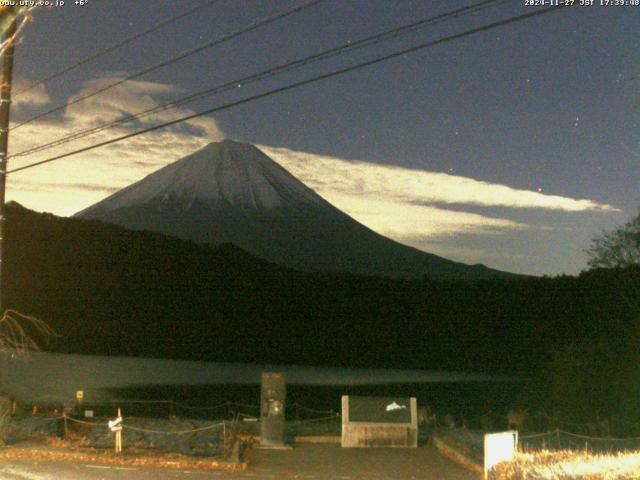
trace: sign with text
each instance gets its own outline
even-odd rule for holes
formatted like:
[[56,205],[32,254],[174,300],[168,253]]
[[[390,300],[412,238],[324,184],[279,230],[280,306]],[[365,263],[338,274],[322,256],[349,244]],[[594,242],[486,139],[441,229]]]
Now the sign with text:
[[411,398],[407,397],[368,397],[348,396],[349,422],[356,422],[379,423],[398,423],[410,424],[412,421],[411,402]]
[[344,395],[342,399],[342,436],[341,443],[342,447],[394,447],[413,448],[417,447],[417,435],[418,431],[417,418],[417,405],[415,397],[361,397]]

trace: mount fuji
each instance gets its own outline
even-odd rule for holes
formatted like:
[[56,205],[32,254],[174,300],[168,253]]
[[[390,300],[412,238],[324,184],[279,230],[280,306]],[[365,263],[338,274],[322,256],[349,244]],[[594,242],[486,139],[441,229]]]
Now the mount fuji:
[[419,277],[475,279],[509,274],[478,265],[471,266],[455,262],[403,245],[372,231],[330,204],[253,145],[226,140],[209,145],[184,158],[162,168],[75,215],[79,218],[99,220],[138,230],[149,230],[205,244],[232,243],[262,258],[297,270],[327,272],[343,271],[360,274],[400,277]]

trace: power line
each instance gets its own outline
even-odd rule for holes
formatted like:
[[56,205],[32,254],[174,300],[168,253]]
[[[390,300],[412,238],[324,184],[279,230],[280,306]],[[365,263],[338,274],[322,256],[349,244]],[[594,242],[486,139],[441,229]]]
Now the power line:
[[231,81],[172,101],[135,114],[128,115],[111,122],[82,130],[41,145],[35,146],[12,155],[8,158],[14,158],[34,154],[99,132],[114,126],[142,118],[183,105],[187,103],[242,86],[320,61],[340,55],[346,52],[363,48],[389,40],[447,20],[453,17],[459,17],[465,14],[476,13],[495,4],[502,4],[513,0],[484,0],[475,4],[414,22],[353,42],[348,42],[340,46],[316,54],[279,65],[252,75]]
[[314,6],[327,0],[311,0],[298,6],[283,11],[273,16],[267,17],[240,30],[235,31],[220,38],[200,45],[152,66],[146,68],[94,91],[66,102],[40,114],[34,116],[12,127],[12,131],[24,125],[32,122],[43,117],[66,108],[69,106],[88,99],[113,88],[125,82],[139,77],[166,66],[172,64],[192,55],[221,44],[232,39],[267,25]]
[[471,29],[463,32],[408,48],[367,61],[294,83],[235,101],[197,113],[185,116],[181,118],[118,137],[73,151],[36,162],[8,171],[7,174],[17,172],[55,161],[118,142],[206,115],[238,106],[253,101],[327,79],[363,68],[381,63],[391,59],[439,45],[461,38],[535,17],[561,10],[569,5],[562,5],[533,11],[529,13],[520,15]]
[[104,55],[114,51],[143,37],[155,32],[169,24],[191,15],[219,1],[220,0],[206,0],[204,3],[183,13],[163,21],[156,25],[144,31],[127,38],[119,42],[113,44],[97,52],[84,58],[69,66],[48,75],[30,84],[24,88],[18,91],[13,95],[18,96],[27,92],[40,85],[65,74]]

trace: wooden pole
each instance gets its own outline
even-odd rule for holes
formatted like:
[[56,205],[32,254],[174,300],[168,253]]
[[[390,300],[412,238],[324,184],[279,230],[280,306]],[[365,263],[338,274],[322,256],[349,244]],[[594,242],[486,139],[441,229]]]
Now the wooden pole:
[[[122,451],[122,424],[121,422],[118,426],[120,428],[116,431],[115,440],[115,453],[120,454]],[[118,408],[117,413],[117,417],[121,419],[121,410],[122,409]]]
[[[10,109],[13,65],[14,51],[14,43],[12,40],[3,54],[2,80],[0,86],[0,317],[4,311],[4,305],[2,301],[2,294],[4,289],[2,284],[4,235],[5,211],[5,194],[9,129]],[[16,20],[14,19],[5,35],[5,39],[12,39],[16,32]]]

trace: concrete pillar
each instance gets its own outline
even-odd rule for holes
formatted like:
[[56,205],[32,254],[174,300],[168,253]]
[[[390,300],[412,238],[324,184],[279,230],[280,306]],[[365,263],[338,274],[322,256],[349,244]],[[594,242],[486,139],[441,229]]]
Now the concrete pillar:
[[263,372],[261,379],[261,401],[260,424],[260,448],[288,448],[285,444],[285,412],[286,390],[286,378],[284,373],[278,372]]

